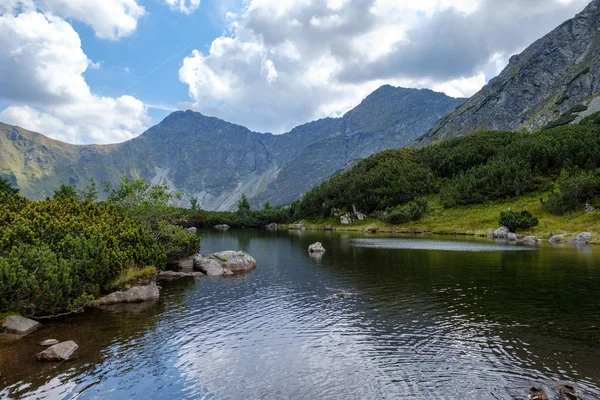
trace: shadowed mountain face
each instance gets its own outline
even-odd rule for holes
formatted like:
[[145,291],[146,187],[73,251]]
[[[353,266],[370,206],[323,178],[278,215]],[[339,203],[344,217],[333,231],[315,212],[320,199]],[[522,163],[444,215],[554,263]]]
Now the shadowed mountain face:
[[283,135],[276,135],[253,132],[243,127],[191,111],[175,112],[137,138],[121,144],[102,146],[78,146],[62,143],[17,127],[0,124],[0,175],[7,177],[21,188],[23,194],[31,198],[42,198],[50,195],[61,183],[84,187],[92,177],[97,183],[108,181],[115,183],[123,176],[148,178],[154,182],[164,181],[184,195],[183,205],[187,205],[191,197],[197,197],[204,209],[231,210],[244,192],[257,207],[268,200],[275,206],[286,204],[298,198],[311,188],[355,161],[386,149],[406,146],[428,130],[439,119],[465,101],[427,90],[406,89],[383,86],[365,99],[361,104],[341,118],[328,118],[302,125]]
[[533,44],[520,54],[512,57],[509,64],[499,76],[493,79],[479,92],[457,109],[438,122],[426,135],[418,140],[415,145],[421,147],[433,142],[467,134],[476,130],[517,130],[532,131],[568,115],[575,117],[572,106],[583,105],[589,106],[588,114],[600,110],[600,99],[596,99],[600,92],[600,0],[594,0],[579,14]]

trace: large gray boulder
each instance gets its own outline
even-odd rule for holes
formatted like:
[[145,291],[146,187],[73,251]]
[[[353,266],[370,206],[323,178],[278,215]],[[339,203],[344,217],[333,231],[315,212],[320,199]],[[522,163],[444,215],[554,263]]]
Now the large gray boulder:
[[213,255],[203,255],[199,254],[194,257],[194,269],[203,273],[209,276],[215,276],[232,275],[233,273],[231,270],[227,269],[224,262]]
[[510,232],[510,230],[506,227],[502,226],[492,233],[492,238],[497,239],[508,239]]
[[326,251],[322,244],[319,242],[317,242],[311,245],[310,245],[308,249],[309,253],[323,253]]
[[249,271],[254,269],[257,265],[256,261],[253,257],[246,253],[241,251],[225,251],[221,252],[215,253],[213,255],[225,263],[225,267],[234,273],[241,273]]
[[572,244],[586,244],[590,242],[592,237],[592,234],[588,232],[585,232],[580,234],[574,238],[569,242]]
[[247,253],[240,251],[224,251],[208,255],[197,254],[194,258],[194,268],[196,271],[200,271],[210,276],[216,276],[229,275],[247,272],[257,267],[256,260]]
[[96,301],[96,304],[100,306],[124,303],[132,303],[158,300],[160,295],[158,286],[154,282],[146,286],[136,286],[124,291],[115,292],[103,297]]
[[15,315],[6,318],[3,323],[2,328],[6,331],[4,332],[20,335],[25,335],[30,333],[38,329],[42,325],[36,321],[30,319]]
[[571,236],[571,234],[567,233],[563,234],[557,235],[552,236],[549,240],[550,243],[555,244],[561,242],[562,239],[566,238]]
[[512,241],[516,241],[518,240],[518,236],[515,233],[509,232],[506,238],[507,240]]
[[187,228],[186,230],[191,233],[196,234],[197,232],[197,228],[195,227],[189,227],[191,228]]
[[78,345],[73,341],[67,341],[52,346],[45,350],[41,352],[37,355],[37,360],[42,361],[51,361],[55,362],[67,360],[78,348]]

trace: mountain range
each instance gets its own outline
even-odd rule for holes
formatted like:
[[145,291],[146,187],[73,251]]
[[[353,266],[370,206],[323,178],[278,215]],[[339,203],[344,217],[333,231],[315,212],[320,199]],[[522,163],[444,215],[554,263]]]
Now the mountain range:
[[274,206],[284,205],[300,197],[311,188],[358,160],[386,149],[406,146],[425,133],[435,122],[465,101],[431,91],[383,86],[364,99],[361,104],[340,118],[326,118],[297,127],[282,135],[252,132],[247,128],[190,111],[174,112],[138,137],[120,144],[106,145],[73,145],[60,142],[18,127],[0,124],[0,174],[19,187],[25,196],[35,199],[47,197],[62,184],[83,187],[93,178],[96,182],[118,182],[122,176],[146,178],[156,183],[163,182],[183,194],[182,205],[188,205],[191,198],[197,198],[202,208],[212,210],[231,210],[244,193],[257,208],[268,200]]
[[180,111],[173,113],[138,137],[122,144],[78,146],[62,143],[20,128],[0,123],[0,176],[8,177],[28,197],[36,199],[48,196],[62,184],[84,187],[91,177],[97,182],[118,182],[122,176],[146,178],[154,182],[164,182],[184,195],[181,205],[188,205],[191,198],[197,198],[202,208],[210,210],[232,210],[242,194],[246,194],[256,208],[268,201],[275,207],[288,204],[331,176],[351,166],[357,161],[383,150],[410,146],[420,147],[478,130],[530,131],[577,122],[600,110],[600,0],[594,0],[583,11],[531,45],[520,54],[511,57],[507,67],[470,99],[457,99],[425,89],[420,90],[382,86],[341,118],[326,118],[299,126],[282,135],[254,132],[244,127],[190,111]]

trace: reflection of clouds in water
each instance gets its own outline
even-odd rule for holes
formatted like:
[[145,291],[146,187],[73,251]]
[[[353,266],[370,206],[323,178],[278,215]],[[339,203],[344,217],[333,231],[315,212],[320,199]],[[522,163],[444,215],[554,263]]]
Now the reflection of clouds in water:
[[522,246],[511,244],[492,244],[472,242],[446,241],[422,239],[352,239],[350,244],[354,247],[389,249],[437,250],[442,251],[471,252],[487,252],[510,251],[528,251],[535,250],[535,247]]

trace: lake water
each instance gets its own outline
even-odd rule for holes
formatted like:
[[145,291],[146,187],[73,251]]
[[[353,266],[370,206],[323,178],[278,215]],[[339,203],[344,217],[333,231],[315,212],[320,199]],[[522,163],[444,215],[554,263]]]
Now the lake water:
[[[530,386],[542,386],[556,399],[558,384],[569,381],[584,393],[584,398],[600,399],[600,248],[587,247],[511,245],[482,240],[441,237],[398,237],[315,232],[276,232],[243,230],[226,232],[202,232],[204,253],[230,249],[248,251],[260,264],[252,274],[230,278],[192,278],[164,283],[159,303],[142,304],[106,311],[96,311],[59,320],[16,342],[0,344],[0,398],[167,399],[525,399]],[[59,364],[41,364],[34,361],[40,339],[75,340],[80,346],[77,359]],[[328,251],[320,259],[309,256],[307,246],[320,240]]]

